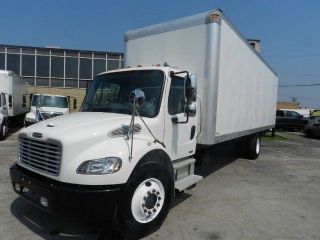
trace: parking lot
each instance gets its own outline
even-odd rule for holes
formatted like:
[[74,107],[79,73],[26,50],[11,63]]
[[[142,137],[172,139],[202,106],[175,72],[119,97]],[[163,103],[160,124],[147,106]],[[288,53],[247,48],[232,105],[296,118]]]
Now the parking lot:
[[[204,176],[203,181],[193,188],[177,195],[173,206],[167,218],[161,228],[156,232],[146,237],[146,239],[269,239],[320,239],[320,140],[307,138],[301,133],[280,133],[288,138],[264,138],[261,156],[255,161],[238,158],[232,143],[221,144],[205,152],[198,163],[196,172]],[[88,222],[77,219],[67,219],[51,216],[26,203],[12,191],[9,175],[9,167],[16,158],[17,146],[17,135],[13,134],[6,140],[0,143],[0,239],[119,239],[119,235],[109,227],[109,223],[97,222]]]

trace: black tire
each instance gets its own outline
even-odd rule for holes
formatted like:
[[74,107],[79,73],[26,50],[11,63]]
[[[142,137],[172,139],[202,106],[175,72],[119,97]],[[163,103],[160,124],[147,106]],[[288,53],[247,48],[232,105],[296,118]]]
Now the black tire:
[[[173,182],[172,178],[165,167],[158,164],[152,163],[143,165],[134,170],[127,184],[122,196],[122,200],[118,205],[116,209],[115,218],[115,222],[116,226],[121,234],[127,238],[134,239],[140,238],[157,230],[162,224],[168,214],[173,197]],[[161,208],[154,219],[149,222],[145,223],[140,222],[134,217],[132,207],[133,201],[133,197],[139,187],[146,179],[155,179],[161,182],[164,188],[165,196],[162,203]],[[147,202],[145,199],[145,203]]]
[[[239,153],[241,157],[248,159],[257,159],[260,153],[261,146],[261,138],[259,133],[255,134],[241,138],[238,143]],[[258,148],[257,146],[258,143]]]
[[260,153],[261,146],[261,139],[260,134],[255,134],[250,138],[249,139],[247,147],[247,158],[250,159],[257,159]]

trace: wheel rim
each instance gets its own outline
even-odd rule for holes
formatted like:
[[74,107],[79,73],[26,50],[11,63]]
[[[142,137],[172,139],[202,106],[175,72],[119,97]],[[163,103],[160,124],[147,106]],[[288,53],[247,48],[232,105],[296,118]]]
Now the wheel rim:
[[256,154],[259,154],[260,150],[260,138],[257,138],[256,145]]
[[5,137],[6,135],[6,125],[3,125],[2,132],[2,136]]
[[140,223],[147,223],[151,221],[157,217],[161,210],[163,206],[165,197],[165,193],[163,185],[160,181],[154,178],[150,178],[145,180],[138,186],[133,195],[131,203],[131,209],[134,219]]

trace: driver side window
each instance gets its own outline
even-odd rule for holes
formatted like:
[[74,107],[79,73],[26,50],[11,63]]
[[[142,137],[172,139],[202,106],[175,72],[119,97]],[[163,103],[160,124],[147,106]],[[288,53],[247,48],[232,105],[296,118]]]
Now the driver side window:
[[179,77],[173,77],[171,81],[171,85],[169,94],[168,103],[168,111],[170,115],[174,115],[176,114],[183,113],[184,111],[185,99],[184,86],[185,82],[183,78]]

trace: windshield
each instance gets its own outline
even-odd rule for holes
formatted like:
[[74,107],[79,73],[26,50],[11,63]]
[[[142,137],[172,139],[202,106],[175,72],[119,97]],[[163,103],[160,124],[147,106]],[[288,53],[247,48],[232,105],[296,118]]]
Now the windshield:
[[81,111],[103,112],[107,112],[127,114],[132,114],[132,106],[129,100],[129,94],[135,89],[141,89],[145,94],[145,103],[140,107],[138,109],[140,115],[146,117],[155,117],[159,111],[164,75],[163,71],[157,70],[137,70],[135,71],[116,72],[97,76],[88,91],[83,103]]
[[[57,96],[38,95],[33,95],[32,100],[31,106],[38,106],[38,103],[39,105],[39,107],[51,107],[64,108],[68,108],[68,102],[67,97]],[[39,100],[39,103],[38,102]]]

